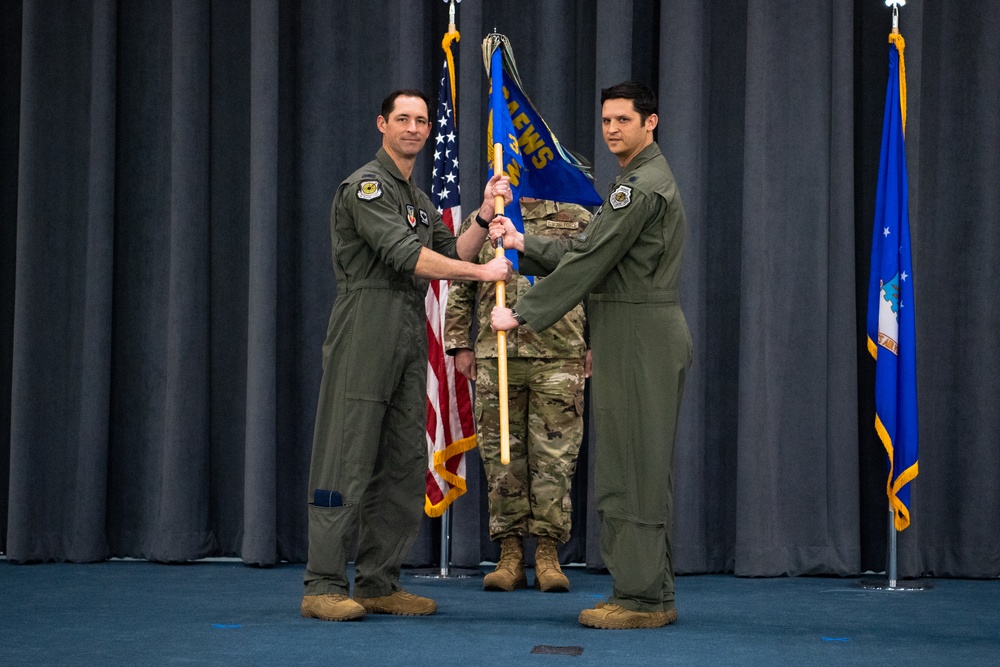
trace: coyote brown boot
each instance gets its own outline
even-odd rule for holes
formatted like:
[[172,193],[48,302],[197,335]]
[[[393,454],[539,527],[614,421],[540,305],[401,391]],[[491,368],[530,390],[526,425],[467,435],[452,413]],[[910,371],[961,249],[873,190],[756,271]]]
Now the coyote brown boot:
[[677,610],[673,609],[667,611],[647,612],[632,611],[615,604],[607,603],[598,603],[596,608],[583,610],[580,614],[578,619],[581,624],[586,626],[603,629],[629,629],[656,628],[675,623],[678,617]]
[[501,557],[494,571],[484,576],[483,589],[489,591],[511,591],[515,589],[526,588],[527,582],[525,571],[523,547],[520,536],[507,536],[502,539],[501,546]]
[[327,621],[348,621],[363,618],[366,612],[364,608],[346,595],[340,594],[324,594],[320,595],[307,595],[302,598],[301,609],[301,616],[309,618],[315,618]]
[[561,570],[558,560],[556,542],[552,537],[538,536],[537,541],[537,546],[535,554],[535,585],[543,592],[564,592],[569,591],[569,583],[568,579]]
[[421,616],[434,614],[437,610],[437,605],[432,599],[415,595],[401,589],[384,596],[374,597],[366,597],[355,595],[354,601],[368,613],[407,616]]

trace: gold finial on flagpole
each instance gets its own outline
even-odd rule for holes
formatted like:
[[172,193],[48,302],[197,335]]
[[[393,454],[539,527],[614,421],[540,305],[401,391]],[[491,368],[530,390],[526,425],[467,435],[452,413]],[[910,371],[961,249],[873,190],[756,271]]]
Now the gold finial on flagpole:
[[906,5],[906,0],[885,0],[885,5],[888,7],[892,7],[892,34],[899,34],[899,7]]

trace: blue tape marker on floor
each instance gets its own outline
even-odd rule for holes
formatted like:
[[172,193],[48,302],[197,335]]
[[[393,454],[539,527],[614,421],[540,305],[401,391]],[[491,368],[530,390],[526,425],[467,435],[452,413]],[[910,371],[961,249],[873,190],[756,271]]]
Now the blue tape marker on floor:
[[212,624],[212,629],[237,629],[242,626],[238,624],[233,625],[221,624]]
[[825,636],[821,638],[824,641],[849,642],[849,638],[845,638],[825,637]]

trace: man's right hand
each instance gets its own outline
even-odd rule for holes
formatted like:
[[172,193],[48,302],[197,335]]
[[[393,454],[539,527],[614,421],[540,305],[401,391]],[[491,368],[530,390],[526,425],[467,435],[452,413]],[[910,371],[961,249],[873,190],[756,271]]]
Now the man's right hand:
[[511,278],[513,274],[512,269],[512,263],[505,257],[495,257],[485,264],[481,265],[483,276],[479,279],[483,282],[505,282]]
[[466,348],[461,348],[456,351],[454,356],[455,368],[464,376],[471,381],[475,381],[477,371],[475,354],[473,350]]

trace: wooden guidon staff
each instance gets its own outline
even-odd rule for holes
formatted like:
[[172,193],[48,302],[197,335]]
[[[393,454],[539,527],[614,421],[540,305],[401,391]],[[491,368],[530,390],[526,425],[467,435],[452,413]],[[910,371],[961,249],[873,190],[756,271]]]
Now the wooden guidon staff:
[[[506,331],[497,331],[498,400],[499,404],[500,439],[500,459],[502,464],[506,465],[510,463],[509,423],[508,388],[507,354],[506,345]],[[493,143],[493,168],[495,175],[503,172],[503,146],[499,143]],[[506,307],[505,281],[496,281],[495,286],[497,307]],[[503,215],[505,203],[503,195],[495,195],[495,215]],[[500,258],[504,256],[502,237],[496,241],[495,256]]]

